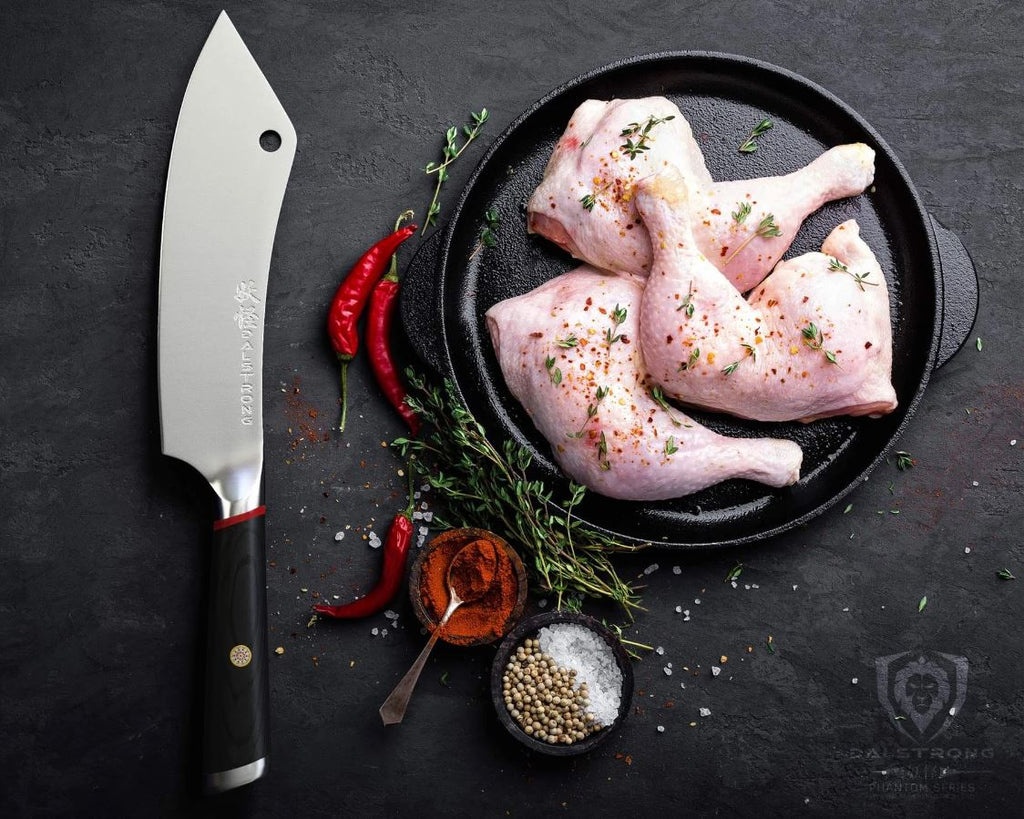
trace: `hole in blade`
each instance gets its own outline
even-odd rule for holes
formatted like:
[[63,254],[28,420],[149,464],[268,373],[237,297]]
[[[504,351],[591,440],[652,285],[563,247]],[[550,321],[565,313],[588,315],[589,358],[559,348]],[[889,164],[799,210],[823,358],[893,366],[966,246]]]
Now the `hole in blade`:
[[281,147],[282,141],[281,137],[275,130],[267,130],[261,134],[259,139],[260,145],[266,152],[275,152]]

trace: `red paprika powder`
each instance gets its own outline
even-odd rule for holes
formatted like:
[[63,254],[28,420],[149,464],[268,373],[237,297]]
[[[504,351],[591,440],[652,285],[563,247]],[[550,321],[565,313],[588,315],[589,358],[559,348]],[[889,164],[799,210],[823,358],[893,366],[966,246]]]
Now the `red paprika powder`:
[[482,530],[453,530],[437,537],[430,544],[421,562],[418,590],[419,598],[427,615],[434,625],[440,620],[449,603],[448,572],[455,555],[465,546],[474,543],[473,554],[479,558],[465,565],[454,580],[459,588],[484,589],[482,596],[459,607],[452,615],[440,638],[456,645],[478,644],[498,640],[510,629],[521,610],[520,573],[503,541]]

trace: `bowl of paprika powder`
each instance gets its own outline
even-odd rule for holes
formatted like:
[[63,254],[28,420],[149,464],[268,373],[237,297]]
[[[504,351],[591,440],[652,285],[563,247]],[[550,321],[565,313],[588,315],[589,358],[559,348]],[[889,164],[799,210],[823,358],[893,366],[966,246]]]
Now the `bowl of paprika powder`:
[[419,553],[411,569],[409,588],[412,606],[417,618],[432,633],[449,603],[448,572],[455,555],[464,547],[474,541],[485,541],[489,547],[482,552],[494,555],[495,559],[466,569],[474,571],[474,577],[464,579],[474,584],[483,583],[488,587],[481,597],[458,607],[438,638],[450,644],[462,646],[478,646],[496,642],[509,632],[522,615],[527,595],[526,571],[521,559],[504,539],[489,531],[473,528],[462,528],[447,531],[437,536]]

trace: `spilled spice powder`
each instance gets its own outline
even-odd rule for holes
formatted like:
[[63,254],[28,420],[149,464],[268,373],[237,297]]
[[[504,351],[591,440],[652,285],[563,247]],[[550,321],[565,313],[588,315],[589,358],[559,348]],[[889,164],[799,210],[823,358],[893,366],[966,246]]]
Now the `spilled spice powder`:
[[458,588],[479,587],[484,590],[482,596],[459,607],[451,617],[441,636],[447,642],[460,645],[494,641],[503,636],[511,626],[511,619],[519,597],[519,582],[516,568],[502,543],[479,536],[487,534],[479,530],[467,537],[465,531],[457,530],[440,535],[433,540],[421,564],[419,595],[425,610],[435,624],[441,619],[449,603],[448,571],[456,554],[471,543],[481,559],[459,571]]

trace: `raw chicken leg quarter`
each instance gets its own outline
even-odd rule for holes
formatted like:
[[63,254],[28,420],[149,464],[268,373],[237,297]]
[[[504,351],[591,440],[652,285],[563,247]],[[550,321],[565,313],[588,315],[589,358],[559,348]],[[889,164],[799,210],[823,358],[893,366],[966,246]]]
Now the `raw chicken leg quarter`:
[[557,462],[571,478],[606,496],[634,500],[658,500],[689,494],[726,479],[745,478],[778,487],[797,481],[803,453],[795,443],[786,440],[732,438],[719,435],[693,421],[645,384],[637,340],[641,284],[584,266],[553,279],[525,295],[502,301],[486,311],[487,323],[505,382],[552,447]]
[[833,147],[805,167],[783,176],[737,181],[713,182],[688,122],[676,106],[662,96],[630,100],[586,101],[576,110],[550,158],[543,179],[528,203],[529,230],[548,238],[578,258],[613,272],[647,276],[652,261],[652,245],[636,208],[636,185],[646,176],[674,167],[687,182],[690,193],[687,205],[697,247],[740,291],[748,291],[762,280],[787,251],[805,218],[828,201],[860,194],[874,181],[874,151],[862,143]]
[[822,253],[810,253],[780,263],[746,300],[701,252],[693,234],[686,181],[672,169],[640,182],[636,202],[654,242],[653,266],[643,294],[640,338],[646,366],[655,383],[682,402],[762,421],[811,420],[836,415],[881,415],[896,409],[897,399],[891,382],[892,342],[887,285],[876,258],[860,237],[857,222],[851,219],[835,228],[822,245]]

